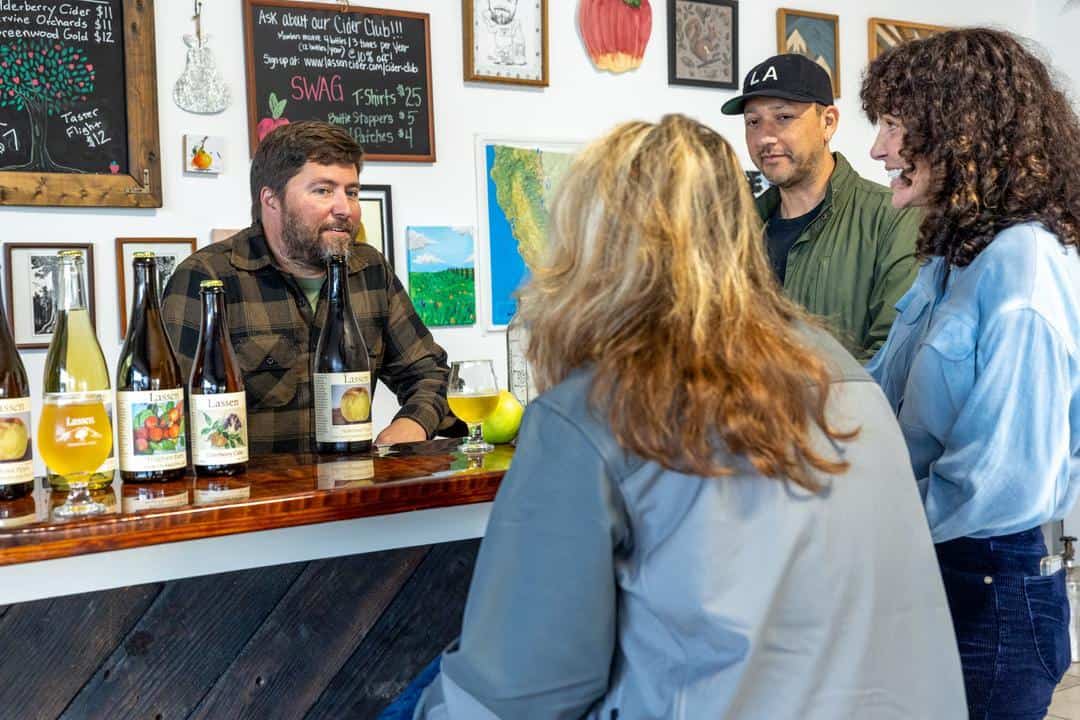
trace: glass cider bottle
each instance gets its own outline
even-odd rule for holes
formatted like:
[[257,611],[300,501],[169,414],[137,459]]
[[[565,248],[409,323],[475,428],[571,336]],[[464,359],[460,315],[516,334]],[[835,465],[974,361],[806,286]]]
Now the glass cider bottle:
[[[54,332],[46,357],[43,387],[46,402],[39,423],[44,422],[50,400],[67,402],[81,394],[90,393],[107,398],[111,386],[106,363],[89,314],[83,277],[84,260],[80,250],[66,250],[59,253],[55,286],[58,298]],[[91,489],[103,488],[113,482],[116,467],[115,447],[111,442],[111,402],[105,399],[103,412],[110,440],[109,454],[89,477],[88,484]],[[45,463],[50,486],[62,490],[68,489],[68,481],[64,474],[55,472],[44,449],[39,444],[39,450]]]
[[2,303],[0,301],[0,501],[13,501],[30,495],[33,490],[32,434],[30,389],[26,372],[12,337]]
[[239,364],[229,336],[223,282],[216,280],[207,280],[200,283],[202,310],[199,339],[189,382],[190,426],[193,469],[198,477],[244,474],[249,459],[245,391]]
[[117,368],[117,435],[121,478],[126,483],[163,482],[179,480],[184,476],[187,462],[185,425],[184,382],[174,350],[166,333],[161,313],[157,263],[153,253],[138,252],[133,259],[134,290],[131,317]]
[[328,260],[327,279],[327,314],[317,342],[312,376],[315,414],[316,451],[322,453],[370,453],[372,443],[371,402],[371,362],[367,347],[352,309],[349,291],[347,262],[345,255],[335,255]]

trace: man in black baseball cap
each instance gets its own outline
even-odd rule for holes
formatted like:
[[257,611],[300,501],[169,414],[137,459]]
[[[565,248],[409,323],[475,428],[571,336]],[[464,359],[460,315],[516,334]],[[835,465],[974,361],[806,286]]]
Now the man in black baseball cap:
[[749,156],[772,186],[756,200],[766,228],[767,251],[774,269],[788,296],[829,321],[838,339],[861,361],[868,361],[884,342],[895,315],[894,305],[910,286],[916,274],[914,248],[921,217],[918,212],[893,210],[889,189],[860,177],[841,154],[830,152],[830,142],[838,127],[839,110],[833,103],[833,83],[825,67],[798,53],[773,56],[751,69],[743,81],[742,94],[723,104],[722,113],[743,116]]

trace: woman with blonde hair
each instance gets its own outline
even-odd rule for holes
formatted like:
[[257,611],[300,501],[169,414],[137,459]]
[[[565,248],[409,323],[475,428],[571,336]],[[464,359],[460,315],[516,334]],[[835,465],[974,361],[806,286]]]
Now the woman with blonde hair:
[[544,393],[528,407],[515,458],[498,493],[472,581],[460,641],[442,656],[441,672],[419,701],[416,718],[587,718],[630,720],[649,718],[954,718],[964,713],[963,689],[947,606],[901,435],[883,394],[845,350],[779,293],[763,249],[762,227],[732,147],[714,131],[684,116],[668,115],[658,123],[626,122],[580,153],[561,186],[552,212],[549,253],[522,294],[523,315],[531,331],[528,353]]

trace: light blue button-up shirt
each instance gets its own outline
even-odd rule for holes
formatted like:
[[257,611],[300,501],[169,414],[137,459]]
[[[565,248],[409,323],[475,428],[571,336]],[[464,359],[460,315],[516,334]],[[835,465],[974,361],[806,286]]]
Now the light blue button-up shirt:
[[944,262],[938,257],[922,267],[913,286],[896,305],[899,312],[885,344],[866,368],[881,386],[899,419],[922,496],[933,539],[938,543],[961,537],[985,538],[1022,531],[1068,514],[1080,490],[1080,357],[1080,261],[1074,248],[1066,248],[1040,224],[1026,223],[1001,231],[967,268],[953,268],[943,291]]

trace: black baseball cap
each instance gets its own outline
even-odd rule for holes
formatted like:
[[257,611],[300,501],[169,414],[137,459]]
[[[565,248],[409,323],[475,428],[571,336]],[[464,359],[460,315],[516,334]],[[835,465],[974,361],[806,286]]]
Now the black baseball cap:
[[812,102],[828,106],[833,104],[833,91],[831,79],[825,69],[807,57],[797,54],[781,54],[769,58],[756,66],[745,76],[742,89],[744,93],[722,104],[721,113],[729,115],[743,114],[745,101],[754,97],[774,97],[803,102]]

